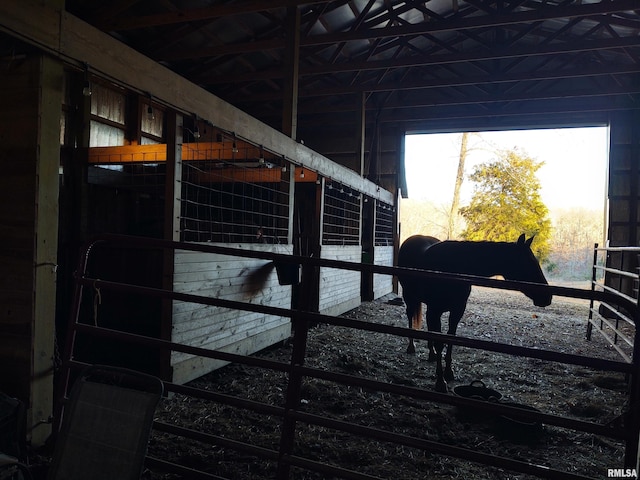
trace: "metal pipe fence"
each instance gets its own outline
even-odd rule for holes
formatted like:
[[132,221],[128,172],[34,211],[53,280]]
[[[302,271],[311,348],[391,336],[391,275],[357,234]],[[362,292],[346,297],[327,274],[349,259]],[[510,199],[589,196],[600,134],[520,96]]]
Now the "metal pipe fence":
[[[583,479],[587,477],[543,466],[380,429],[305,411],[302,403],[301,386],[304,379],[314,379],[447,405],[473,407],[479,411],[507,413],[525,421],[538,421],[551,425],[625,441],[625,467],[636,467],[638,436],[640,430],[638,366],[635,361],[623,362],[505,344],[324,315],[302,310],[294,310],[171,291],[163,289],[105,280],[89,276],[87,267],[94,252],[103,247],[115,246],[170,251],[187,250],[261,259],[301,265],[304,270],[313,270],[322,266],[397,276],[399,272],[426,278],[434,277],[493,288],[519,290],[523,287],[546,290],[557,296],[610,302],[623,306],[636,320],[638,315],[637,305],[608,291],[584,290],[425,271],[292,256],[266,252],[241,250],[212,245],[175,242],[108,235],[95,239],[86,246],[79,260],[75,279],[76,291],[67,336],[59,389],[57,393],[55,427],[59,419],[62,405],[70,385],[73,371],[84,364],[76,357],[75,348],[77,335],[116,340],[134,346],[144,346],[163,351],[178,352],[280,372],[287,377],[287,387],[281,404],[276,405],[174,383],[165,378],[165,391],[278,418],[281,424],[278,448],[268,448],[161,421],[155,422],[154,429],[207,445],[228,448],[277,464],[276,479],[288,479],[292,468],[302,469],[346,479],[373,479],[377,477],[328,464],[296,454],[295,445],[296,432],[304,425],[313,425],[355,435],[375,441],[382,441],[549,479]],[[630,379],[628,411],[622,428],[546,413],[446,394],[411,386],[380,382],[372,379],[305,366],[307,338],[310,329],[317,323],[424,340],[434,340],[477,349],[623,373]],[[171,342],[170,340],[125,332],[97,326],[81,318],[83,292],[85,288],[119,291],[142,296],[191,302],[290,318],[293,325],[293,338],[290,362],[281,362]],[[217,479],[221,477],[163,459],[147,457],[147,465],[151,468],[179,474],[186,478]]]
[[[635,351],[634,344],[636,326],[639,290],[638,289],[639,279],[637,258],[640,253],[640,247],[599,247],[597,242],[594,247],[593,260],[593,270],[591,286],[592,291],[603,291],[610,294],[610,300],[602,299],[598,300],[594,298],[590,300],[587,330],[587,340],[591,339],[594,327],[610,344],[626,362],[631,362]],[[624,304],[619,303],[622,298]]]

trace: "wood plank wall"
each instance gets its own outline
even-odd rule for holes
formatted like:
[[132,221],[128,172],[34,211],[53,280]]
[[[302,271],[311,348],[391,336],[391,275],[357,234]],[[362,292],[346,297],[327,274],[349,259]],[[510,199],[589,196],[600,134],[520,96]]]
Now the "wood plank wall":
[[[361,272],[321,267],[320,271],[319,304],[319,312],[328,315],[339,315],[360,305],[361,297],[360,287],[361,283]],[[361,263],[362,247],[358,245],[354,246],[322,245],[320,258],[350,262]]]
[[62,90],[62,67],[58,62],[43,56],[35,55],[4,65],[0,78],[0,163],[2,170],[0,177],[0,262],[3,274],[0,279],[0,303],[3,307],[0,314],[0,390],[23,401],[28,409],[27,420],[28,437],[34,445],[41,444],[49,433],[49,427],[39,421],[47,419],[52,411],[52,390],[56,285],[58,199],[58,176]]
[[[280,285],[274,268],[265,260],[242,258],[196,252],[177,251],[175,256],[174,279],[174,288],[176,292],[186,293],[284,308],[291,308],[291,286]],[[173,316],[172,341],[194,346],[242,354],[250,354],[288,338],[291,332],[290,318],[277,317],[258,313],[229,310],[217,307],[174,301]],[[224,365],[224,363],[174,352],[171,361],[174,382],[183,383],[198,377]],[[226,244],[221,246],[287,254],[292,254],[292,245]]]
[[[393,291],[393,276],[389,275],[375,274],[373,276],[373,286],[374,298],[379,298]],[[376,246],[374,249],[374,265],[393,266],[394,262],[394,246]]]

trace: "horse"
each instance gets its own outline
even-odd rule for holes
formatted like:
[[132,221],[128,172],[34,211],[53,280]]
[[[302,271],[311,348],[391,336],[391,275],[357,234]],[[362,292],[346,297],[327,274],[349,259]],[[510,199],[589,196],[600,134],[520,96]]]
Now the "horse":
[[[399,267],[436,271],[445,273],[464,274],[486,277],[500,275],[507,280],[528,282],[547,285],[547,281],[537,260],[531,250],[532,237],[527,240],[523,234],[514,242],[466,241],[440,241],[434,237],[415,235],[405,240],[399,249],[398,260]],[[459,321],[464,313],[471,290],[471,284],[435,278],[426,279],[410,275],[401,275],[397,277],[402,286],[409,328],[418,329],[422,328],[422,302],[427,306],[426,319],[428,331],[441,332],[441,317],[444,312],[449,312],[449,322],[448,335],[455,335]],[[442,364],[442,352],[444,345],[440,342],[428,342],[430,361],[436,361],[436,391],[447,393],[447,380],[453,380],[454,376],[451,366],[452,348],[451,344],[447,345],[444,372]],[[552,297],[545,289],[527,289],[525,285],[521,290],[536,306],[545,307],[551,303]],[[415,354],[414,340],[410,337],[406,353]]]

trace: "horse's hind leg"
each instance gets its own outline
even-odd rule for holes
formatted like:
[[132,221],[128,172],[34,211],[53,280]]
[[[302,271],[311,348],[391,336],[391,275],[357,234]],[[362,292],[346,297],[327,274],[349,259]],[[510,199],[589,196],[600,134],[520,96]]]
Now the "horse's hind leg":
[[[405,302],[407,306],[406,312],[407,314],[409,324],[409,328],[412,329],[418,330],[422,328],[422,306],[421,302],[414,302],[408,301],[405,297]],[[415,354],[415,346],[414,339],[410,336],[409,343],[407,349],[407,353],[411,354]]]
[[[442,353],[444,345],[441,341],[435,341],[433,344],[435,350],[436,368],[436,378],[435,391],[446,393],[448,392],[447,384],[444,377],[442,361]],[[441,319],[442,311],[435,311],[428,309],[426,317],[428,330],[440,333],[441,331]]]
[[[457,328],[458,324],[464,313],[466,307],[465,303],[462,308],[454,309],[450,312],[449,318],[449,322],[448,335],[456,335]],[[452,344],[447,344],[447,348],[445,358],[445,363],[444,376],[445,380],[450,381],[454,379],[454,375],[452,367]]]

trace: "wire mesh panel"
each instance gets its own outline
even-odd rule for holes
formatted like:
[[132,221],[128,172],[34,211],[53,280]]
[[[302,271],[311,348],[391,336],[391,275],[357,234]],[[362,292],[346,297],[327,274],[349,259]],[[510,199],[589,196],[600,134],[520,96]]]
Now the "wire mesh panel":
[[361,217],[361,203],[362,195],[358,192],[338,183],[328,183],[325,189],[324,198],[323,233],[322,238],[322,245],[360,245]]
[[378,201],[376,204],[375,238],[375,246],[389,246],[393,245],[394,231],[395,208],[391,205]]
[[162,199],[165,187],[165,164],[116,164],[114,165],[90,165],[88,169],[88,181],[90,208],[95,214],[89,216],[87,227],[91,233],[108,232],[158,237],[162,236],[164,217],[164,204]]
[[289,220],[289,167],[283,159],[244,142],[222,138],[217,134],[216,140],[183,144],[181,208],[181,236],[183,241],[236,243],[287,243]]

